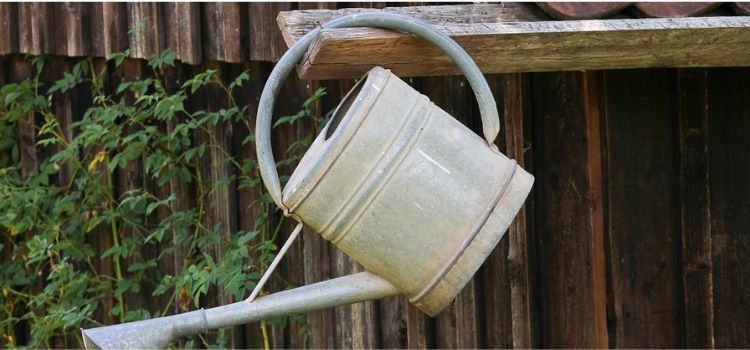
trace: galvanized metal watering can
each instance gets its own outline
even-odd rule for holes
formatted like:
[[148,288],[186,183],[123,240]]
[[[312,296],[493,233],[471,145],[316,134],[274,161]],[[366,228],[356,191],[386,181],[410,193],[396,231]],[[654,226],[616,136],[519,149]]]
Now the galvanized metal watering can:
[[271,74],[261,96],[256,127],[256,141],[262,178],[276,204],[300,223],[278,254],[279,259],[305,223],[365,267],[367,271],[253,299],[279,261],[274,261],[248,300],[206,310],[83,331],[87,348],[148,348],[163,347],[176,337],[278,316],[405,294],[416,307],[433,316],[443,310],[470,279],[499,241],[527,197],[533,182],[532,176],[497,150],[493,143],[499,131],[499,119],[492,94],[479,69],[458,44],[426,24],[408,17],[382,13],[367,13],[338,18],[323,26],[329,28],[363,26],[390,28],[415,34],[440,47],[463,71],[476,95],[482,117],[484,138],[479,137],[386,69],[376,67],[369,71],[342,101],[326,126],[312,144],[282,191],[271,148],[270,132],[274,100],[283,81],[306,51],[319,29],[314,30],[304,37],[283,56]]

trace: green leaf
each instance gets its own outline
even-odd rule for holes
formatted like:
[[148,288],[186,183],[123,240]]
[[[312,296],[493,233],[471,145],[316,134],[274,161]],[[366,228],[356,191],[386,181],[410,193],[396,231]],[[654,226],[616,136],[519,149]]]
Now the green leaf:
[[123,52],[118,52],[110,54],[107,58],[108,61],[114,60],[115,62],[115,66],[118,67],[121,65],[126,57],[129,56],[129,49],[128,49]]
[[229,85],[228,89],[231,90],[238,86],[242,86],[243,81],[246,81],[250,79],[249,72],[250,71],[245,70]]
[[307,108],[313,103],[318,100],[323,96],[326,95],[325,88],[321,87],[320,86],[313,94],[313,95],[306,99],[304,103],[303,102],[303,107]]
[[16,99],[22,95],[20,92],[12,92],[7,94],[6,93],[4,100],[4,105],[7,107],[11,105],[12,103],[16,101]]
[[257,230],[255,230],[250,232],[240,235],[237,240],[237,244],[241,246],[242,245],[244,245],[255,237],[261,232]]

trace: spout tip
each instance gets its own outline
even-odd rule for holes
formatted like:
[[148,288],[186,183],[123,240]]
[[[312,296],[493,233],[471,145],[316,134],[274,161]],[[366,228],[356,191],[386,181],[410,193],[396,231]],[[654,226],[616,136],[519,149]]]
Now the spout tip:
[[85,349],[132,349],[165,348],[172,339],[172,333],[169,328],[158,324],[158,319],[134,322],[88,329],[81,329]]

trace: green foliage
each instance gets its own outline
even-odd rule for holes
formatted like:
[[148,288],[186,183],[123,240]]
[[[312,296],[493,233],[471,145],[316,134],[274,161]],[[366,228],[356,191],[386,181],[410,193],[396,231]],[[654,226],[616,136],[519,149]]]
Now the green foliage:
[[[144,319],[201,306],[207,295],[220,292],[240,299],[249,294],[277,249],[274,240],[283,221],[269,218],[278,215],[259,178],[256,161],[232,155],[215,132],[217,124],[230,123],[247,126],[249,135],[242,144],[254,141],[251,125],[247,124],[248,107],[235,104],[233,91],[251,78],[246,70],[225,86],[215,69],[196,74],[174,91],[166,90],[162,71],[174,64],[174,52],[166,51],[148,61],[152,74],[134,82],[124,78],[120,67],[129,53],[116,53],[108,57],[109,68],[97,72],[91,60],[82,60],[44,91],[39,79],[46,63],[43,58],[33,58],[34,78],[0,87],[0,251],[4,258],[0,262],[0,343],[10,347],[52,347],[52,341],[78,339],[78,343],[65,343],[66,347],[82,347],[78,329],[99,326],[104,321],[97,311],[113,304],[108,314],[116,323]],[[207,228],[207,212],[211,193],[230,185],[257,192],[254,212],[260,213],[252,231],[229,232],[221,222]],[[73,138],[66,137],[52,103],[57,95],[88,86],[93,102],[78,122],[71,124]],[[19,125],[35,115],[37,148],[45,150],[33,169],[23,169],[19,147]],[[225,93],[230,105],[217,111],[190,111],[184,106],[197,91],[210,85]],[[156,186],[133,188],[122,193],[115,182],[116,173],[131,166],[142,167],[145,179]],[[201,165],[211,153],[233,168],[232,177],[210,181],[202,176]],[[154,188],[186,183],[196,188],[196,202],[188,209],[174,193],[165,195]],[[127,301],[145,290],[168,301],[160,310],[150,310]],[[274,126],[312,117],[311,104],[325,94],[322,88],[306,101],[300,114],[281,118]],[[226,347],[226,331],[219,330],[209,343],[204,337],[190,339],[183,346]],[[15,336],[13,327],[22,321],[30,325],[31,339],[21,345]],[[173,263],[176,255],[183,258],[173,274],[159,267]],[[275,320],[276,324],[304,320],[304,315]],[[114,95],[106,92],[104,85],[118,80]],[[293,151],[309,144],[309,137],[289,147]],[[110,274],[100,266],[114,266]],[[223,254],[215,256],[219,245]],[[159,252],[147,256],[144,251]]]

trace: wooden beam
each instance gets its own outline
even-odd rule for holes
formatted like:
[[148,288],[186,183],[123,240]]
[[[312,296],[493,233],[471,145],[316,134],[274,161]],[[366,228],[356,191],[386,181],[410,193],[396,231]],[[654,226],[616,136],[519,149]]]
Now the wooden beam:
[[[439,21],[442,15],[431,16],[418,12],[439,30],[451,36],[472,56],[484,73],[667,67],[750,66],[750,16],[663,19],[631,19],[556,21],[531,20],[531,15],[522,16],[518,10],[505,17],[522,21],[510,22],[498,14],[473,16],[472,13],[488,13],[489,9],[501,5],[481,5],[484,12],[476,10],[478,5],[457,5],[449,21]],[[370,28],[322,29],[299,65],[299,74],[304,79],[335,79],[359,77],[376,64],[392,69],[399,76],[459,75],[456,68],[440,50],[418,38],[389,30]],[[294,11],[281,13],[277,19],[288,46],[310,29],[331,18],[332,11]],[[443,14],[441,5],[421,8]],[[383,9],[392,12],[410,14],[408,10]]]
[[290,46],[311,30],[333,19],[346,15],[369,12],[386,12],[410,16],[434,25],[470,23],[488,23],[549,20],[547,15],[533,4],[521,3],[504,3],[498,4],[431,6],[387,7],[382,9],[368,8],[349,8],[334,10],[311,10],[285,11],[278,14],[277,21],[285,42]]

